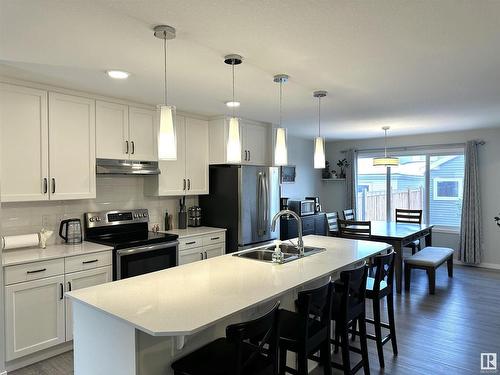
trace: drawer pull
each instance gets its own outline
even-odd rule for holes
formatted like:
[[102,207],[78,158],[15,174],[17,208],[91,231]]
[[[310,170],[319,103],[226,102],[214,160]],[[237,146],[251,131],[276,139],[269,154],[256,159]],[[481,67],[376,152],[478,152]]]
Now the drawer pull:
[[190,242],[186,242],[186,246],[187,245],[195,244],[196,242],[197,241],[192,241]]
[[220,239],[220,237],[211,237],[211,240],[215,240]]
[[95,260],[83,261],[82,264],[87,264],[94,263],[98,262],[98,259],[93,259]]
[[47,270],[46,268],[42,268],[44,269],[40,269],[31,271],[27,271],[27,274],[31,274],[43,272]]

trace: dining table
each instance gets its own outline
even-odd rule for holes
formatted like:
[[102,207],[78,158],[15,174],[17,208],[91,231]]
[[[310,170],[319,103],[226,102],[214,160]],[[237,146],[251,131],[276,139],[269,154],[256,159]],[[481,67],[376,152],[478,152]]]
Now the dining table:
[[371,221],[371,233],[370,240],[380,242],[384,242],[393,246],[395,253],[395,273],[396,289],[397,293],[401,293],[402,289],[403,259],[403,249],[405,245],[417,240],[424,240],[426,246],[432,246],[432,233],[433,225],[429,224],[407,223],[391,221]]

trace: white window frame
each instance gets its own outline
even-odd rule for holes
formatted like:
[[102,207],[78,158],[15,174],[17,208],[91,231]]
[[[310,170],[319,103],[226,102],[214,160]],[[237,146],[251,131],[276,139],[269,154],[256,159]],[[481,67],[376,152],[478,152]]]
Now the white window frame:
[[[465,150],[461,147],[444,147],[433,149],[426,149],[407,147],[406,150],[402,151],[391,150],[391,155],[396,154],[400,156],[425,155],[426,160],[425,183],[425,192],[423,208],[423,221],[426,223],[430,223],[430,200],[431,202],[430,187],[431,182],[430,175],[430,158],[434,156],[459,155],[463,155]],[[441,231],[449,233],[458,233],[460,226],[447,226],[440,224],[434,224],[434,228],[437,232]],[[382,156],[384,151],[376,152],[371,151],[367,152],[360,151],[358,154],[358,158],[366,158]],[[388,170],[386,174],[386,185],[387,183],[386,194],[390,191],[391,185],[391,167],[387,167]],[[392,217],[392,209],[390,199],[386,199],[386,207],[388,218]],[[460,178],[451,178],[462,180],[462,185],[459,186],[459,190],[460,198],[451,198],[455,200],[463,199],[463,180]],[[439,179],[438,177],[433,180]],[[433,194],[435,194],[435,188]]]
[[[437,177],[433,179],[433,200],[440,201],[455,201],[462,200],[463,198],[463,178],[456,177],[456,178],[450,177],[452,178],[445,178]],[[438,183],[441,182],[457,182],[458,184],[458,196],[451,197],[443,196],[439,196],[438,193]]]

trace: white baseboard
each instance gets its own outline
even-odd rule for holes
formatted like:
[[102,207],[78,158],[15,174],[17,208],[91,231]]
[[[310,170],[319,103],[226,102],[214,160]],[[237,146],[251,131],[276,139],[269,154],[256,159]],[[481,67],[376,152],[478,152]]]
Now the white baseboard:
[[466,264],[460,261],[455,259],[454,262],[454,264],[466,266],[482,268],[491,269],[500,270],[500,264],[490,263],[481,263],[476,265],[474,264]]
[[0,373],[0,375],[7,375],[7,373],[8,372],[4,371]]

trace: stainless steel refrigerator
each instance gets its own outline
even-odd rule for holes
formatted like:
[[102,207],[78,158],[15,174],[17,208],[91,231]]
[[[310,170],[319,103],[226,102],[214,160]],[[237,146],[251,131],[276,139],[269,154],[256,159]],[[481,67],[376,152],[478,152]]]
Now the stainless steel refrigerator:
[[246,246],[268,241],[279,238],[279,226],[277,225],[275,233],[271,231],[271,222],[273,217],[279,210],[279,200],[280,192],[278,168],[274,167],[219,165],[209,167],[209,195],[199,196],[203,225],[226,228],[226,252],[235,252]]

